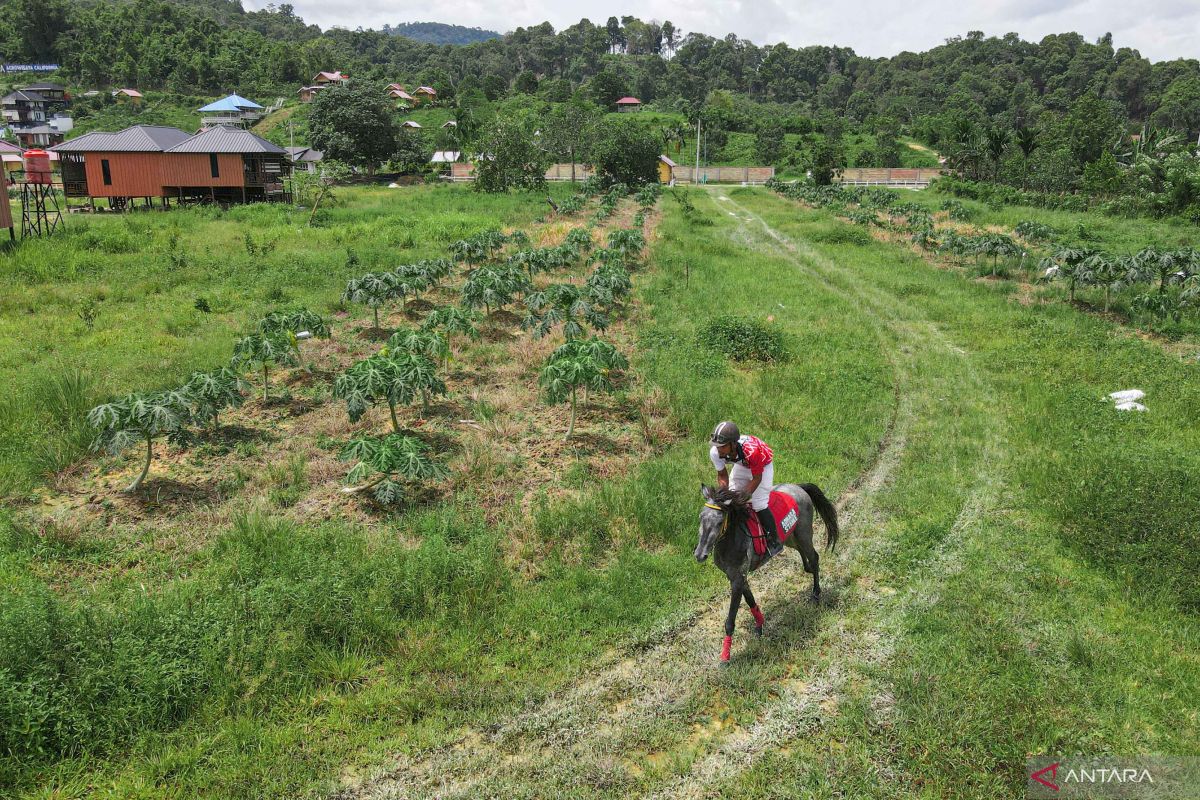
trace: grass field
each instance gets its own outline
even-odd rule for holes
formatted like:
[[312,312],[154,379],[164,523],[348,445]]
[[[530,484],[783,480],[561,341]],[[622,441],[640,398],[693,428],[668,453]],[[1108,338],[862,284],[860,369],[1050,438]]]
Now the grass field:
[[[78,220],[67,237],[0,256],[6,301],[0,307],[1,379],[19,389],[0,415],[0,463],[13,510],[0,519],[0,751],[9,753],[0,775],[18,797],[388,797],[403,789],[414,797],[1022,797],[1027,753],[1200,754],[1198,494],[1197,366],[1115,324],[1062,303],[1025,304],[1006,286],[935,266],[907,247],[858,235],[856,226],[756,188],[690,190],[695,216],[666,195],[649,223],[648,263],[635,277],[637,301],[611,333],[632,359],[632,382],[611,402],[588,407],[580,444],[549,449],[564,420],[537,400],[532,367],[553,342],[531,343],[498,320],[494,337],[466,348],[438,433],[460,437],[468,414],[493,436],[453,454],[456,490],[394,516],[306,504],[333,493],[319,445],[298,448],[299,432],[344,431],[344,422],[304,428],[249,408],[244,426],[279,425],[277,436],[227,453],[192,449],[166,467],[186,482],[216,464],[247,470],[246,487],[179,511],[119,509],[98,519],[58,516],[53,500],[121,466],[81,455],[77,410],[113,393],[170,384],[223,358],[235,333],[272,306],[300,302],[333,313],[348,275],[442,252],[449,241],[489,227],[519,227],[550,243],[575,222],[540,222],[544,197],[484,198],[458,186],[353,191],[313,229],[299,212],[263,207]],[[730,669],[717,669],[725,578],[692,560],[701,480],[711,480],[703,436],[724,417],[773,444],[780,480],[817,483],[840,505],[844,536],[835,554],[822,554],[826,603],[803,603],[807,579],[796,562],[773,563],[751,581],[767,616],[768,637],[754,642],[742,618]],[[696,343],[704,322],[730,312],[781,331],[789,357],[768,365],[736,364]],[[319,358],[341,362],[363,348],[364,310],[352,308]],[[1147,414],[1119,416],[1102,395],[1134,385],[1147,391]],[[1090,221],[1105,237],[1176,236],[1166,225]],[[294,396],[318,405],[329,400],[296,369]],[[80,299],[103,294],[92,331],[76,314]],[[84,375],[80,396],[60,401],[68,375]],[[535,446],[510,452],[501,442],[524,437]]]

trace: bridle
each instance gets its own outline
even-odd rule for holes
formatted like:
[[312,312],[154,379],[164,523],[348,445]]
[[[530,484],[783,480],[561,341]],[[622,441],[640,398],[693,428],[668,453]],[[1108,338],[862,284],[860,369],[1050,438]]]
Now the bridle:
[[713,546],[725,536],[729,528],[730,514],[727,508],[710,502],[706,502],[705,507],[723,512],[723,519],[721,531],[713,542]]

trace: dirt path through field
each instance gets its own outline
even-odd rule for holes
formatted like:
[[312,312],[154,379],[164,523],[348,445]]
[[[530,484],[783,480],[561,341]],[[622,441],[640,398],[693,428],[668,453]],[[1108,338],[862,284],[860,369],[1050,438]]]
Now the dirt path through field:
[[[813,735],[835,714],[846,687],[868,685],[885,714],[889,687],[872,684],[874,668],[888,660],[905,615],[936,594],[939,581],[957,570],[956,547],[996,502],[1000,486],[993,466],[999,431],[983,424],[963,433],[978,443],[968,485],[960,489],[961,510],[936,553],[902,590],[885,586],[871,566],[888,551],[886,494],[896,474],[906,466],[910,440],[928,435],[926,411],[946,402],[962,404],[971,420],[990,419],[975,412],[992,400],[992,392],[964,352],[910,304],[862,281],[862,276],[827,259],[806,244],[779,233],[749,209],[716,190],[708,194],[721,213],[728,235],[740,244],[788,262],[803,280],[816,280],[869,310],[893,368],[896,400],[891,421],[874,462],[838,500],[843,525],[842,546],[822,561],[827,600],[821,607],[800,602],[810,583],[792,552],[753,577],[752,586],[767,615],[768,638],[750,642],[746,619],[740,621],[731,668],[721,671],[716,662],[727,598],[723,591],[644,641],[604,659],[584,681],[521,711],[497,729],[467,731],[456,744],[401,759],[380,776],[334,795],[340,799],[524,797],[708,797],[769,748],[779,748],[800,735]],[[721,693],[736,691],[739,662],[756,664],[768,674],[769,689],[733,722],[719,714]]]

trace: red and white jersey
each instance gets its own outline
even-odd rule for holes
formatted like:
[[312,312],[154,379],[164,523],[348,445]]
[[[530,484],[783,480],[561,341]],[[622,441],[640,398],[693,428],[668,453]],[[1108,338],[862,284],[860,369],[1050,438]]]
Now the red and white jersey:
[[[771,449],[766,443],[754,436],[744,435],[739,438],[738,447],[730,455],[729,462],[737,466],[742,466],[750,471],[752,477],[762,475],[765,468],[773,462],[773,453]],[[710,450],[710,459],[718,472],[726,468],[726,462],[718,453],[718,448],[714,445]]]

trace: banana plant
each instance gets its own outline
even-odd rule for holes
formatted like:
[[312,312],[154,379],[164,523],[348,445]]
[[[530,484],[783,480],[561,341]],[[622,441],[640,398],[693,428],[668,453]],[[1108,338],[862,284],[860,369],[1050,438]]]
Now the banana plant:
[[207,372],[194,372],[181,390],[191,406],[192,418],[199,422],[207,421],[215,432],[219,427],[219,414],[222,409],[240,407],[244,400],[242,391],[246,384],[236,371],[227,366]]
[[577,410],[577,396],[580,389],[603,392],[613,389],[612,372],[628,368],[628,363],[624,356],[609,343],[595,337],[570,341],[556,349],[546,361],[539,377],[539,383],[547,401],[555,404],[569,402],[571,407],[570,423],[563,441],[569,440],[573,432]]
[[192,401],[181,389],[145,394],[132,394],[115,401],[92,408],[86,418],[88,425],[97,432],[92,445],[93,450],[105,449],[114,455],[139,442],[145,442],[145,453],[142,469],[134,480],[124,491],[131,493],[138,490],[148,474],[153,454],[153,441],[158,438],[180,439],[184,435],[186,426],[192,419]]
[[241,338],[235,342],[231,366],[235,369],[246,369],[261,370],[263,381],[263,401],[265,405],[269,400],[269,371],[272,366],[295,366],[299,364],[298,351],[294,335],[282,333],[259,334],[255,333]]
[[377,501],[385,505],[396,505],[405,498],[405,484],[421,480],[440,480],[449,473],[445,466],[430,457],[428,445],[415,437],[395,433],[382,436],[358,436],[344,445],[339,456],[344,461],[357,461],[347,474],[347,481],[354,485],[343,488],[342,493],[355,494],[370,490]]

